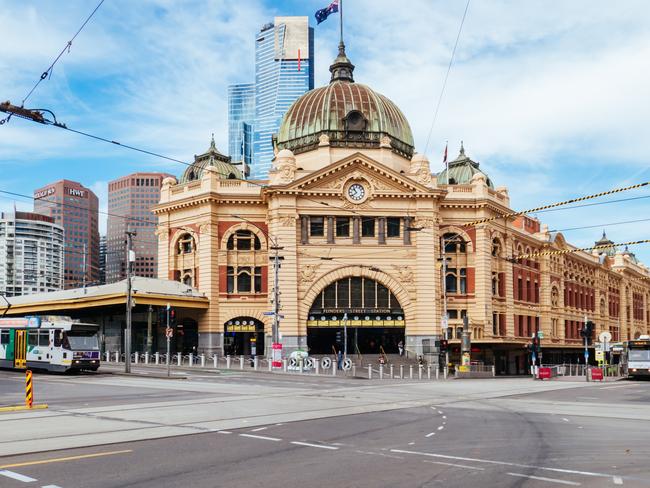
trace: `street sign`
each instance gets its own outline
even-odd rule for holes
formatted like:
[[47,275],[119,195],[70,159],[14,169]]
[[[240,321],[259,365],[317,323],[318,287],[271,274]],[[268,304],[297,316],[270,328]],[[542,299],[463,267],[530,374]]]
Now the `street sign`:
[[266,316],[271,316],[275,315],[275,312],[273,311],[269,311],[267,312],[263,312],[263,315]]
[[342,366],[343,370],[347,371],[351,369],[352,367],[352,363],[351,359],[348,358],[343,361]]
[[551,379],[551,368],[547,367],[540,367],[538,371],[538,378],[542,380],[545,379]]
[[603,350],[596,350],[595,355],[596,360],[599,361],[604,361],[604,357],[605,355]]
[[169,327],[165,330],[166,337],[171,339],[173,336],[173,329]]
[[611,341],[612,337],[611,333],[607,331],[604,331],[599,334],[599,340],[604,343],[609,342]]
[[542,331],[540,331],[536,334],[538,334],[538,338],[541,339],[545,338],[544,337],[544,335]]
[[591,378],[592,380],[596,380],[603,381],[603,370],[598,368],[591,368]]

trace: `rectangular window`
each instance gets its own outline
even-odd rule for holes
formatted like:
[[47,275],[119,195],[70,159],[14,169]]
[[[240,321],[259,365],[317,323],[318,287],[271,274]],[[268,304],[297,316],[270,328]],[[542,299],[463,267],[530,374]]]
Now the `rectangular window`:
[[445,284],[447,293],[457,293],[457,285],[456,268],[448,268],[446,278]]
[[48,347],[49,345],[49,331],[40,331],[39,338],[39,344],[37,344],[41,347]]
[[310,217],[309,221],[310,223],[310,236],[315,237],[320,237],[324,236],[324,217]]
[[467,286],[466,269],[461,267],[460,272],[459,282],[460,288],[460,293],[462,294],[466,294],[467,292]]
[[383,284],[377,283],[377,308],[389,308],[389,291]]
[[376,308],[376,296],[375,283],[377,282],[367,279],[364,282],[364,308]]
[[359,277],[352,277],[350,281],[350,285],[351,289],[350,291],[351,301],[351,308],[362,308],[362,279]]
[[362,237],[375,237],[375,218],[369,217],[361,217],[361,229]]
[[34,346],[34,347],[38,346],[38,331],[29,331],[28,334],[28,346]]
[[494,336],[497,336],[499,331],[498,330],[498,322],[499,320],[498,315],[497,313],[493,313],[492,320],[492,331]]
[[4,345],[9,344],[10,340],[10,331],[8,330],[1,330],[0,333],[0,344]]
[[350,290],[349,284],[349,280],[345,279],[337,282],[337,308],[350,308],[349,288]]
[[386,219],[387,227],[387,238],[396,238],[400,237],[400,228],[401,218],[397,217],[389,217]]
[[254,292],[257,293],[261,293],[262,289],[262,268],[260,267],[255,267],[254,284]]
[[234,267],[227,267],[227,293],[232,294],[230,293],[234,293],[235,287],[235,280]]
[[350,217],[336,217],[336,237],[349,237],[350,233]]
[[449,319],[457,319],[458,317],[458,310],[454,309],[451,309],[447,311],[447,312]]

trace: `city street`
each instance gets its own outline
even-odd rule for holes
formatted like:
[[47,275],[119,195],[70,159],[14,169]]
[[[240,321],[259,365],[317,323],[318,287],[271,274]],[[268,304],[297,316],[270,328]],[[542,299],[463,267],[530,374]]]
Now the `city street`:
[[[159,379],[106,374],[71,376],[35,375],[37,402],[49,402],[49,410],[0,414],[1,486],[11,488],[31,482],[33,486],[55,487],[254,486],[277,487],[290,485],[359,487],[464,486],[650,486],[648,458],[650,431],[650,383],[623,381],[605,384],[558,381],[541,383],[525,378],[436,382],[365,380],[242,373],[218,374],[203,371],[187,373],[186,379]],[[22,374],[0,372],[0,390],[17,392],[10,401],[4,394],[2,404],[19,402]]]

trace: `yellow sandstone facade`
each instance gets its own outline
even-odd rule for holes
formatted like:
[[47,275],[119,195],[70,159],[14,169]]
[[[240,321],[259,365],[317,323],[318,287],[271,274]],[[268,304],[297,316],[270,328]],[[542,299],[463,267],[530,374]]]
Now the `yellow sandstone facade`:
[[[348,328],[348,352],[394,353],[400,340],[413,353],[437,355],[439,340],[445,336],[443,315],[447,304],[451,357],[458,352],[463,315],[469,317],[473,360],[495,365],[498,373],[517,373],[526,370],[525,346],[536,329],[543,332],[542,346],[547,362],[575,359],[582,354],[580,331],[585,315],[596,324],[596,334],[608,329],[616,342],[650,332],[648,269],[627,252],[609,250],[604,256],[582,252],[517,259],[518,255],[573,248],[561,234],[551,234],[538,220],[523,215],[470,226],[466,223],[511,212],[507,188],[497,187],[462,150],[443,173],[433,174],[426,157],[415,153],[410,127],[399,109],[385,97],[352,80],[353,67],[342,48],[332,67],[332,81],[328,86],[307,92],[287,113],[275,141],[277,149],[269,181],[245,181],[241,169],[217,151],[214,142],[205,154],[198,156],[180,180],[166,178],[158,207],[159,278],[178,280],[194,286],[209,297],[209,308],[198,318],[199,351],[235,354],[268,353],[273,324],[275,253],[279,255],[279,337],[286,350],[309,348],[312,353],[327,353],[340,346],[343,324]],[[448,261],[443,278],[442,256]]]

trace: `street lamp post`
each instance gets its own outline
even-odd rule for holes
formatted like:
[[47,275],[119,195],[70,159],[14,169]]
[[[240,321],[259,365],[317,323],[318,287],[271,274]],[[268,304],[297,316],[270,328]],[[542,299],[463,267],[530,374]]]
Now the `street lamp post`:
[[132,248],[132,240],[136,233],[132,231],[126,231],[127,243],[127,289],[126,312],[126,328],[124,341],[125,351],[125,373],[131,373],[131,345],[132,323],[132,264],[135,260],[135,254]]

